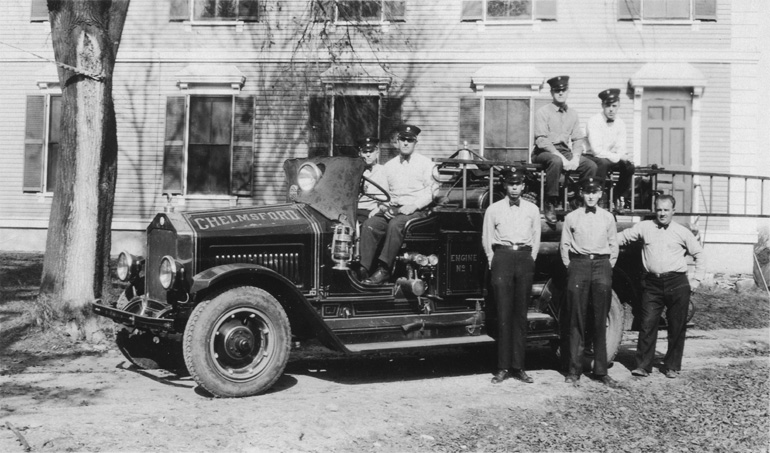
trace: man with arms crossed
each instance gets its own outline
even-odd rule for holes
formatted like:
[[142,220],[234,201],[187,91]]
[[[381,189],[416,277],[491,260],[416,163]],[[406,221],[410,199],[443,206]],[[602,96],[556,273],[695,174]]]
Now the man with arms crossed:
[[[593,376],[607,386],[614,387],[618,385],[607,373],[606,321],[612,298],[612,271],[618,256],[617,227],[613,214],[597,206],[602,194],[601,187],[597,181],[591,178],[581,187],[585,206],[570,212],[565,218],[562,231],[560,249],[562,260],[567,270],[567,313],[562,315],[562,322],[568,322],[568,340],[561,351],[569,354],[566,382],[576,386],[582,373],[582,360],[584,353],[584,336],[586,321],[592,323],[594,338],[594,355]],[[589,303],[593,309],[593,319],[585,320]]]
[[[661,370],[668,378],[676,378],[681,370],[691,289],[697,288],[704,273],[705,265],[703,249],[690,230],[672,220],[675,213],[675,198],[669,195],[660,195],[655,201],[656,220],[642,221],[618,234],[618,240],[621,246],[637,241],[642,241],[642,260],[646,273],[643,279],[642,316],[636,355],[636,368],[631,372],[635,376],[646,377],[651,373],[657,339],[659,320],[665,307],[668,329],[668,347]],[[685,255],[693,256],[695,263],[695,277],[688,279]]]
[[524,175],[514,169],[503,174],[503,181],[507,197],[492,204],[485,212],[482,234],[482,243],[491,271],[491,284],[496,306],[498,319],[498,370],[491,383],[500,383],[510,377],[528,383],[534,382],[524,371],[528,304],[530,299],[534,270],[534,262],[537,256],[540,244],[541,227],[540,212],[536,205],[521,198],[524,187]]
[[[366,220],[361,229],[361,263],[367,271],[377,266],[377,270],[363,283],[380,285],[389,280],[393,264],[403,241],[406,222],[412,219],[424,217],[426,208],[432,203],[434,195],[438,188],[438,183],[433,176],[434,163],[427,157],[414,151],[420,129],[412,125],[401,125],[398,130],[398,143],[399,155],[393,158],[384,165],[378,180],[383,181],[391,197],[390,203],[380,203],[376,214]],[[381,250],[376,262],[374,256]]]

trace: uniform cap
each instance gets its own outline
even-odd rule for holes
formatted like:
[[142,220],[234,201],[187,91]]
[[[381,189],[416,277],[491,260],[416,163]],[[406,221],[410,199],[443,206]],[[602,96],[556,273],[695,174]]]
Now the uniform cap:
[[359,149],[371,149],[376,148],[379,143],[379,139],[375,137],[370,136],[360,140],[358,144]]
[[524,180],[525,176],[523,172],[517,170],[513,168],[502,171],[504,172],[501,175],[501,179],[504,184],[521,184]]
[[619,101],[620,97],[620,89],[606,89],[598,94],[598,96],[602,101],[603,104],[611,104]]
[[557,76],[547,80],[547,82],[550,86],[552,90],[561,89],[569,89],[569,76],[564,75],[562,76]]
[[404,125],[399,126],[398,131],[398,137],[413,138],[417,136],[422,131],[418,126],[404,124]]
[[582,188],[583,192],[588,193],[592,193],[597,191],[601,191],[602,189],[600,181],[596,180],[596,178],[589,178],[583,183]]

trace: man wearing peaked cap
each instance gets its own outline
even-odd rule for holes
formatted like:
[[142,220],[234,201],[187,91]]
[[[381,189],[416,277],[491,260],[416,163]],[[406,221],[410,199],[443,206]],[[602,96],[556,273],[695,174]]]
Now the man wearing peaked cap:
[[[582,361],[585,345],[584,333],[589,322],[593,328],[594,360],[593,377],[611,388],[618,385],[607,373],[608,364],[606,334],[606,321],[612,298],[612,271],[619,253],[616,222],[612,214],[597,206],[602,194],[600,181],[593,178],[589,178],[580,186],[585,205],[567,214],[563,224],[560,245],[560,254],[567,271],[567,297],[566,312],[562,318],[563,325],[568,326],[568,333],[564,334],[562,346],[563,356],[568,358],[566,382],[577,385],[582,373]],[[593,309],[592,319],[586,319],[589,303]]]
[[598,94],[602,104],[602,111],[592,116],[589,120],[586,128],[589,145],[585,156],[597,165],[596,178],[601,182],[603,187],[610,171],[617,171],[619,176],[617,186],[613,192],[612,203],[616,212],[622,214],[625,208],[625,199],[628,195],[635,171],[635,167],[626,149],[626,127],[623,121],[618,115],[620,99],[620,89],[606,89]]
[[[379,185],[383,185],[380,176],[383,167],[379,162],[379,138],[369,136],[359,141],[359,156],[364,160],[365,168],[363,176],[369,178]],[[364,182],[364,186],[363,191],[359,197],[357,209],[357,219],[361,224],[367,219],[378,212],[378,205],[377,201],[366,194],[373,193],[380,193],[377,189],[371,188],[369,183]]]
[[544,216],[547,223],[552,224],[556,223],[555,207],[559,200],[559,181],[562,170],[569,171],[577,171],[580,176],[580,184],[589,177],[593,177],[596,172],[596,165],[581,155],[585,135],[580,131],[578,113],[573,109],[568,107],[566,102],[569,90],[569,76],[558,76],[548,80],[553,102],[538,109],[535,115],[535,145],[532,156],[532,162],[543,165],[546,174]]
[[498,331],[497,342],[498,348],[497,371],[492,380],[496,385],[510,377],[531,384],[532,380],[524,370],[527,321],[527,309],[530,298],[534,271],[534,262],[537,256],[540,244],[541,229],[540,212],[536,205],[520,198],[525,186],[523,172],[512,169],[505,172],[501,177],[507,196],[491,205],[485,212],[482,231],[482,243],[491,271],[490,283],[496,306]]
[[377,211],[363,223],[361,230],[361,264],[366,275],[371,270],[376,269],[370,277],[364,280],[365,284],[383,284],[390,279],[392,267],[403,241],[406,222],[412,219],[426,216],[426,208],[433,202],[433,198],[438,188],[438,183],[433,177],[434,164],[431,159],[414,151],[421,130],[417,126],[405,124],[398,128],[397,140],[399,155],[393,158],[384,165],[381,174],[382,186],[389,192],[391,199],[389,203],[379,203]]

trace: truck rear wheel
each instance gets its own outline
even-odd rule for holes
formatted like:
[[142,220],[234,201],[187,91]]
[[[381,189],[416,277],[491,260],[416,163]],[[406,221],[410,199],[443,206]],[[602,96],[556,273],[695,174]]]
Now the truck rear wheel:
[[277,300],[267,292],[257,287],[242,286],[229,289],[203,301],[194,310],[187,324],[184,335],[184,357],[187,368],[196,382],[213,395],[219,397],[241,397],[255,395],[268,390],[282,375],[289,358],[291,333],[287,315]]
[[[181,342],[157,336],[153,333],[116,323],[114,329],[115,340],[118,348],[127,360],[140,369],[162,369],[179,373],[185,373],[185,366],[183,358]],[[117,308],[134,314],[143,315],[145,310],[142,299],[138,296],[142,294],[139,287],[129,286],[121,295],[117,303]]]

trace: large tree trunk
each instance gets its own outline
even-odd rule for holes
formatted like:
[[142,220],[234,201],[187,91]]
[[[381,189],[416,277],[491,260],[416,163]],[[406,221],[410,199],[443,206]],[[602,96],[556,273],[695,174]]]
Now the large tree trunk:
[[112,76],[129,0],[48,0],[53,45],[62,91],[62,133],[59,164],[56,175],[57,183],[51,209],[40,293],[61,307],[82,308],[95,297],[101,297],[103,287],[109,280],[109,261],[114,194],[117,171],[117,140],[115,114],[112,96]]

